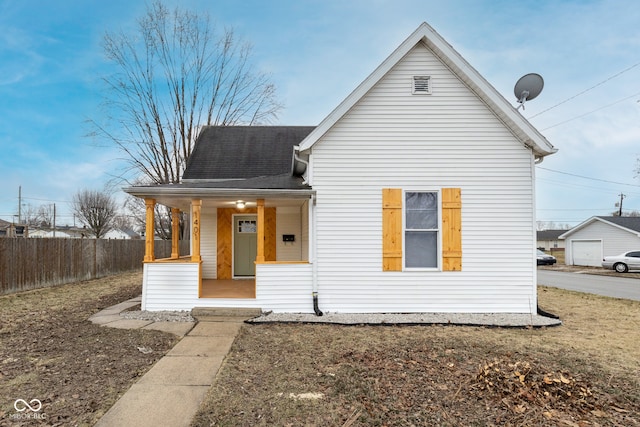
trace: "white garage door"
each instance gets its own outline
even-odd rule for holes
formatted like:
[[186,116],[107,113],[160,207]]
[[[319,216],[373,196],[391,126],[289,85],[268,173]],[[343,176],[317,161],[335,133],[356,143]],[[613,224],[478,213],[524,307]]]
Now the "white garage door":
[[571,243],[572,265],[593,266],[597,267],[601,266],[602,258],[602,240],[582,240],[580,241],[572,241]]

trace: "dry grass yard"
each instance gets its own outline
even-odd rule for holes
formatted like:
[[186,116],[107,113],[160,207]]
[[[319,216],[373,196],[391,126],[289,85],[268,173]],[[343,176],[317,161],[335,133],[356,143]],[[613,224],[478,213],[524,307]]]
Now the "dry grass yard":
[[545,310],[561,315],[563,326],[545,329],[508,329],[447,326],[405,326],[245,325],[205,402],[194,421],[193,426],[301,426],[425,426],[629,426],[640,425],[640,302],[624,301],[549,288],[539,288],[540,302]]
[[[540,303],[543,309],[562,316],[563,326],[545,329],[512,329],[430,326],[244,325],[214,384],[193,423],[197,426],[405,426],[409,425],[472,426],[640,426],[640,302],[619,300],[547,288],[539,288]],[[155,331],[123,330],[101,327],[86,321],[92,313],[140,294],[141,275],[136,273],[0,297],[0,425],[22,425],[12,417],[16,398],[41,400],[47,419],[39,425],[93,425],[119,397],[178,341],[174,336]],[[138,350],[138,346],[154,350],[147,354]]]

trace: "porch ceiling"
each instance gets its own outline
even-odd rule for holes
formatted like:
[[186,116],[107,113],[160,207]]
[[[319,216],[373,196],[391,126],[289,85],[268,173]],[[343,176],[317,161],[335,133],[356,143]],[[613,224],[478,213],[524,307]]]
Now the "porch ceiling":
[[292,191],[276,192],[272,191],[266,192],[258,190],[251,192],[244,190],[240,190],[236,192],[230,191],[225,191],[224,194],[169,194],[166,192],[145,191],[126,191],[128,190],[140,190],[139,186],[138,188],[124,190],[137,197],[155,199],[157,203],[170,207],[179,209],[186,212],[190,210],[192,200],[202,200],[202,208],[207,209],[228,207],[235,207],[237,201],[242,200],[247,208],[255,208],[257,204],[257,199],[264,199],[266,207],[299,207],[315,193],[312,190],[291,192]]

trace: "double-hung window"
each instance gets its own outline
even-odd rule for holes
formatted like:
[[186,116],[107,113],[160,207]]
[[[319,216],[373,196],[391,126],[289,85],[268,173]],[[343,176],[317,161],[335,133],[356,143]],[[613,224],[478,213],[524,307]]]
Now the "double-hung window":
[[405,268],[438,268],[439,215],[438,192],[405,192],[405,225],[404,254]]
[[461,188],[439,188],[434,191],[407,191],[400,188],[382,188],[382,271],[424,270],[445,272],[462,270],[462,211]]

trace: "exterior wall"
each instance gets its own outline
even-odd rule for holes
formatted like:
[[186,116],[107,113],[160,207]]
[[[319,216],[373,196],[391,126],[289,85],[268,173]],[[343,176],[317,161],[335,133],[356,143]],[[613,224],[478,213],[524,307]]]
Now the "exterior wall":
[[[276,209],[276,250],[277,254],[276,261],[303,261],[302,254],[301,217],[299,207],[282,207]],[[295,236],[295,242],[283,242],[283,234],[291,234]]]
[[198,300],[199,267],[199,263],[145,263],[143,270],[143,279],[142,310],[156,311],[163,310],[189,310],[194,307],[193,302]]
[[[459,80],[424,46],[418,44],[311,149],[312,186],[317,193],[317,214],[318,281],[320,310],[332,312],[502,312],[536,313],[534,170],[532,155],[464,84]],[[462,272],[424,271],[382,272],[382,188],[401,188],[405,190],[439,190],[445,187],[461,187],[462,213]],[[413,75],[431,75],[432,95],[411,95]]]
[[309,229],[310,225],[309,220],[309,201],[305,201],[300,209],[301,225],[301,260],[309,260]]
[[208,279],[217,279],[217,212],[213,210],[208,211],[204,210],[201,216],[201,246],[202,268],[202,277]]
[[303,263],[301,264],[257,264],[256,269],[256,294],[259,305],[264,311],[313,313],[312,286],[311,280],[312,272],[311,264]]
[[566,262],[569,263],[572,258],[571,249],[571,240],[602,240],[602,256],[608,256],[617,255],[629,250],[640,249],[640,237],[636,234],[596,220],[580,229],[572,233],[565,239],[566,243]]
[[313,312],[313,307],[311,293],[311,265],[306,263],[298,264],[257,264],[256,293],[256,299],[226,299],[198,298],[198,273],[199,265],[195,263],[146,263],[144,268],[142,309],[151,311],[170,310],[190,310],[196,307],[223,307],[246,308],[260,308],[264,311],[285,312]]

